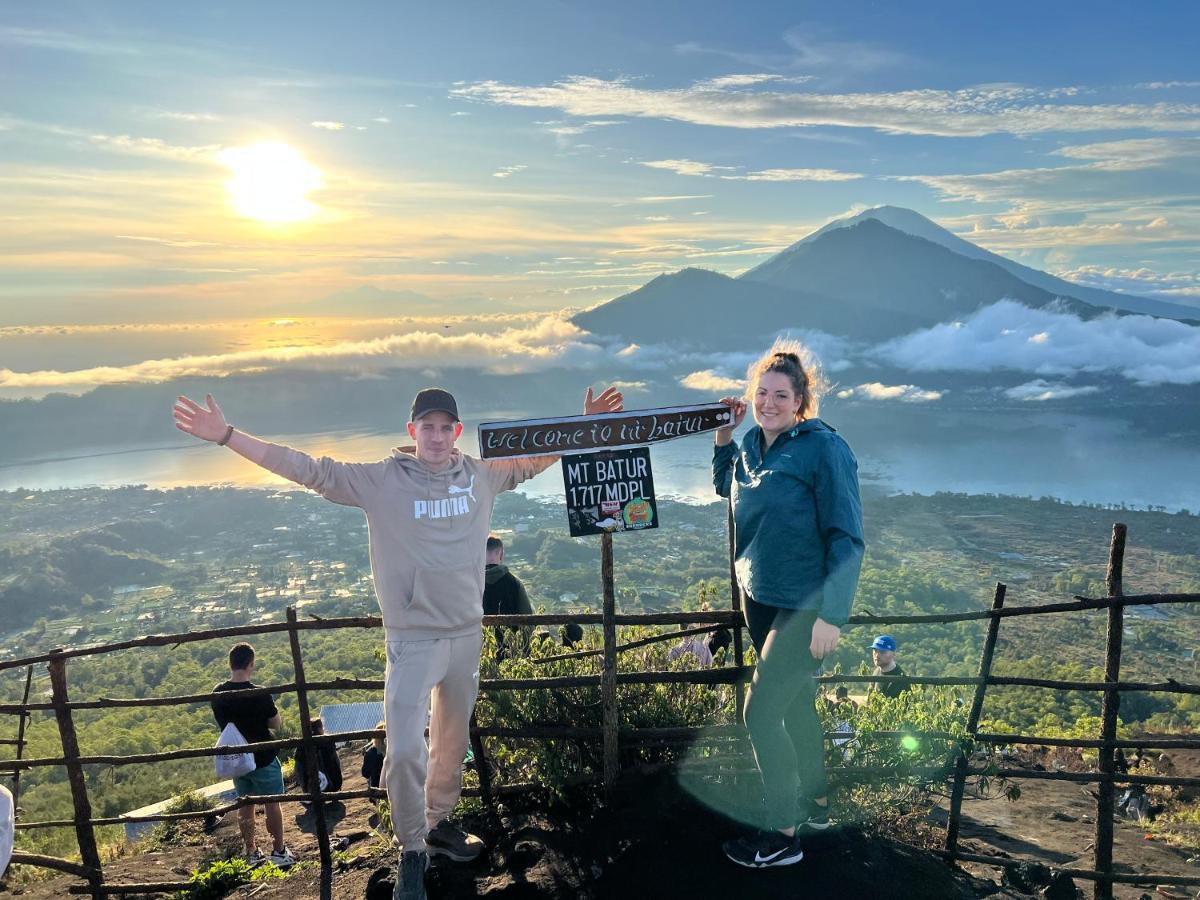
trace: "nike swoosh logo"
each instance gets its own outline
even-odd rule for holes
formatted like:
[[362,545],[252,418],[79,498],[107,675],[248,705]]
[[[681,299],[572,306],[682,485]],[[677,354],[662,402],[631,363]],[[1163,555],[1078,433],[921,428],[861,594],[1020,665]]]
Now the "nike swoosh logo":
[[769,862],[781,856],[785,852],[787,848],[785,848],[768,855],[764,857],[760,852],[756,852],[755,861],[756,863],[760,864]]

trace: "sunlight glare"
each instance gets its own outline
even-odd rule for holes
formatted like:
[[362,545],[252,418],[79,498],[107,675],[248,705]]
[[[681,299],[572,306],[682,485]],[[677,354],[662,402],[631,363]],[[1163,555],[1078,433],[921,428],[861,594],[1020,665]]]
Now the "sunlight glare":
[[232,170],[233,176],[226,184],[232,204],[240,215],[265,222],[276,223],[295,222],[310,218],[319,209],[306,195],[321,186],[321,172],[289,145],[278,142],[262,142],[243,147],[230,148],[222,152],[221,161]]

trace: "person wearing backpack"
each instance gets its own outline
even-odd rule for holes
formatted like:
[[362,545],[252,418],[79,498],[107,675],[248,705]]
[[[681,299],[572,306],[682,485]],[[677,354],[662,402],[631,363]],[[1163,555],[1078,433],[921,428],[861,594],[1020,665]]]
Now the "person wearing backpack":
[[[241,642],[233,646],[229,652],[230,679],[214,687],[213,692],[228,695],[214,698],[211,707],[218,726],[223,730],[232,723],[250,744],[273,740],[271,731],[281,726],[281,717],[270,694],[261,693],[245,696],[240,692],[257,688],[251,679],[255,671],[255,650],[249,643]],[[282,812],[278,802],[263,803],[267,829],[273,841],[273,849],[268,857],[257,846],[255,815],[255,805],[241,806],[238,811],[239,823],[247,863],[256,865],[269,861],[283,869],[295,864],[295,858],[285,844]],[[253,751],[256,768],[247,774],[234,777],[235,792],[239,798],[244,797],[284,794],[285,790],[280,762],[274,749]]]

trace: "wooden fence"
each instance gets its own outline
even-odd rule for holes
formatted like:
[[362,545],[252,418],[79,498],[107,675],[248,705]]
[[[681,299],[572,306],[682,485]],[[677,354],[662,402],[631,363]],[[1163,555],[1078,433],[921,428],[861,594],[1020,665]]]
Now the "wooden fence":
[[[1002,867],[1018,865],[1022,861],[965,852],[958,847],[966,779],[981,775],[1012,779],[1062,780],[1099,784],[1093,869],[1063,869],[1070,876],[1094,882],[1094,898],[1111,898],[1113,883],[1200,885],[1200,876],[1116,872],[1112,863],[1114,790],[1116,785],[1174,785],[1200,788],[1200,779],[1120,773],[1113,768],[1116,748],[1200,749],[1200,738],[1182,735],[1152,740],[1117,740],[1117,723],[1121,694],[1132,691],[1200,694],[1200,684],[1120,681],[1124,607],[1200,602],[1200,594],[1123,595],[1122,578],[1126,528],[1118,523],[1113,529],[1108,561],[1107,596],[1034,606],[1005,607],[1005,586],[998,583],[990,609],[956,613],[852,617],[848,625],[923,624],[987,621],[987,630],[975,677],[903,676],[907,683],[974,687],[966,725],[968,741],[956,743],[957,757],[952,770],[932,767],[911,773],[950,782],[950,805],[943,858]],[[202,747],[127,756],[82,755],[72,715],[76,710],[206,704],[216,695],[208,693],[173,697],[72,699],[68,692],[68,660],[132,649],[287,632],[292,656],[295,681],[256,689],[258,693],[296,694],[302,737],[254,744],[260,749],[297,749],[307,755],[308,771],[316,771],[317,743],[371,738],[375,731],[311,734],[309,692],[348,689],[383,690],[383,680],[352,678],[306,680],[300,637],[302,632],[352,628],[380,628],[383,622],[375,616],[301,621],[290,608],[285,621],[178,634],[148,636],[96,647],[55,650],[47,654],[0,663],[0,671],[29,667],[23,703],[0,705],[0,713],[21,716],[16,759],[0,761],[0,773],[11,773],[16,782],[23,770],[56,765],[66,768],[75,809],[71,820],[18,821],[17,829],[73,827],[80,852],[80,862],[17,851],[12,862],[68,872],[86,881],[69,889],[96,898],[185,890],[187,882],[133,884],[106,882],[95,834],[96,827],[137,822],[201,819],[253,803],[312,801],[321,869],[321,897],[332,898],[333,866],[329,830],[322,801],[384,796],[378,789],[322,793],[317,783],[306,793],[243,798],[213,810],[111,818],[92,817],[84,766],[115,766],[216,756],[216,748]],[[733,684],[740,709],[744,684],[753,672],[745,660],[739,592],[732,586],[730,610],[629,615],[616,612],[611,535],[601,537],[602,610],[596,614],[484,617],[484,626],[577,624],[602,626],[602,648],[562,654],[555,658],[601,656],[600,674],[482,680],[481,692],[600,687],[603,723],[599,726],[471,727],[480,787],[463,792],[490,802],[497,796],[529,790],[535,785],[492,785],[488,772],[485,739],[511,738],[601,741],[603,750],[602,784],[609,790],[619,776],[621,747],[699,740],[725,740],[741,734],[740,726],[620,729],[619,686],[635,684]],[[1001,620],[1016,616],[1055,614],[1107,609],[1107,645],[1104,681],[1090,682],[991,675]],[[1002,684],[1103,693],[1101,732],[1096,739],[1071,739],[979,732],[986,688]],[[733,665],[695,671],[618,671],[617,654],[633,648],[724,627],[733,629]],[[1078,773],[1015,768],[971,769],[969,755],[974,746],[1000,744],[1090,748],[1100,751],[1096,771]],[[40,710],[55,714],[63,756],[23,759],[25,718]],[[633,625],[695,626],[619,645],[616,628]],[[28,692],[34,665],[50,669],[51,701],[30,703]],[[884,775],[893,770],[847,765],[831,769],[831,776],[847,782]],[[821,683],[883,682],[896,676],[825,675],[818,678]],[[954,739],[954,735],[926,732],[927,737]],[[871,736],[900,736],[892,733],[869,732]]]

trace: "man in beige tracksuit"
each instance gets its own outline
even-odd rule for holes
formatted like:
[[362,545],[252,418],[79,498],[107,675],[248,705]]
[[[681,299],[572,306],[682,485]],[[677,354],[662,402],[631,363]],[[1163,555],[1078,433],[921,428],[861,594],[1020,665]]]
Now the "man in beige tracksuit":
[[[415,397],[407,430],[417,446],[397,449],[384,461],[362,464],[340,462],[255,438],[230,426],[210,394],[205,407],[181,396],[173,409],[178,429],[231,449],[260,466],[311,489],[335,503],[362,508],[367,518],[372,572],[386,632],[385,716],[388,748],[383,772],[390,803],[394,831],[403,848],[395,896],[407,900],[422,900],[428,854],[442,854],[463,862],[478,856],[483,843],[446,819],[460,797],[462,761],[468,744],[469,724],[478,689],[486,542],[495,497],[551,466],[559,457],[483,461],[464,455],[454,445],[462,430],[455,399],[443,389],[425,389]],[[623,397],[612,387],[596,398],[587,390],[584,414],[619,411]],[[427,709],[430,713],[428,750],[424,738]]]

